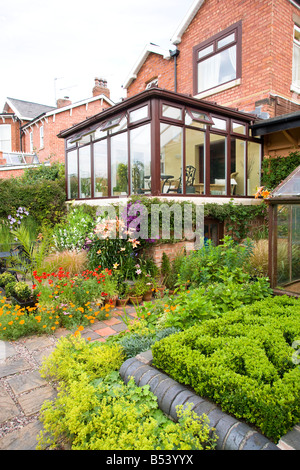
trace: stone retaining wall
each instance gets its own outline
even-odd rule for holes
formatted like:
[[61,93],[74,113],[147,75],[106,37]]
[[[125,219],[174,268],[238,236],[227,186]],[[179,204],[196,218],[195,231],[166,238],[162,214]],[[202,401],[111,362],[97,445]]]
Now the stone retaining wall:
[[224,413],[213,403],[197,395],[190,389],[180,384],[163,373],[151,366],[152,360],[152,355],[150,350],[133,358],[126,360],[120,368],[120,375],[126,384],[132,376],[137,386],[149,385],[150,389],[157,398],[159,408],[175,422],[178,420],[176,409],[177,405],[184,405],[193,404],[192,409],[199,417],[204,413],[208,416],[210,423],[210,427],[215,428],[215,432],[218,437],[216,449],[219,450],[281,450],[277,446],[262,435],[244,423],[240,422],[233,417]]

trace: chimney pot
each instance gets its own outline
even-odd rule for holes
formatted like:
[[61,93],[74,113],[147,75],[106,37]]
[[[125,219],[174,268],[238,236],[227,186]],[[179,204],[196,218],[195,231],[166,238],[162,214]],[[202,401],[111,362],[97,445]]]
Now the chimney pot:
[[93,95],[94,97],[103,94],[109,98],[110,98],[110,91],[107,87],[107,80],[102,78],[96,77],[95,80],[95,85],[93,89]]

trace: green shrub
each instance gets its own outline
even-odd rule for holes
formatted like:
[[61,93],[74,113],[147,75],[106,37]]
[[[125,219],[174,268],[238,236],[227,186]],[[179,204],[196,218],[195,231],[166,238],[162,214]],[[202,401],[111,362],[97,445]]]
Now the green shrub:
[[300,338],[300,304],[298,300],[284,296],[262,300],[227,313],[217,319],[207,320],[184,331],[168,337],[152,345],[154,364],[176,380],[192,387],[200,395],[208,398],[221,405],[223,410],[256,426],[269,438],[276,441],[296,424],[300,421],[300,368],[295,365],[292,359],[293,352],[292,342]]
[[17,281],[15,276],[11,273],[6,271],[7,272],[3,272],[5,273],[0,274],[0,287],[6,288],[5,287],[8,283],[15,282]]
[[65,200],[66,200],[64,180],[38,180],[35,184],[29,183],[24,183],[21,178],[10,178],[8,179],[0,179],[0,218],[6,220],[9,215],[15,213],[18,207],[22,206],[26,207],[33,219],[37,222],[39,226],[45,225],[52,226],[59,222],[66,212]]
[[251,246],[250,241],[242,245],[238,245],[229,237],[225,237],[223,244],[216,246],[209,240],[204,248],[195,251],[188,255],[182,260],[180,270],[180,283],[184,284],[188,282],[195,287],[202,285],[206,286],[212,283],[221,282],[229,278],[233,281],[243,282],[250,277],[247,273],[249,265],[249,258],[251,251]]
[[26,282],[21,282],[23,281],[15,283],[13,288],[12,295],[16,297],[16,299],[22,302],[29,300],[33,296],[33,292]]

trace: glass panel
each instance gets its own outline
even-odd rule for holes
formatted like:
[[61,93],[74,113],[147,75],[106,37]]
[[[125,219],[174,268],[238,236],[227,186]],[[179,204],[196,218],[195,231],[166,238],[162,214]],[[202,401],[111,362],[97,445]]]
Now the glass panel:
[[79,146],[82,146],[86,144],[90,143],[91,139],[90,135],[89,134],[87,135],[82,136],[80,140],[78,142]]
[[[291,259],[292,263],[291,270],[291,279],[294,284],[291,286],[291,290],[300,293],[300,205],[291,206],[291,250]],[[299,281],[296,284],[295,281]]]
[[108,196],[108,182],[107,159],[107,141],[105,140],[94,143],[94,197],[103,197]]
[[97,140],[101,138],[105,138],[107,135],[107,131],[105,130],[102,131],[100,126],[100,128],[96,129],[94,135],[94,140]]
[[217,48],[219,49],[235,41],[235,33],[233,33],[229,35],[222,39],[217,42]]
[[140,120],[145,119],[148,117],[148,105],[147,105],[135,110],[134,110],[129,113],[129,122],[132,123]]
[[77,150],[73,150],[73,151],[67,153],[67,195],[68,199],[77,199],[78,197],[78,171],[77,154]]
[[186,129],[186,193],[205,194],[205,133],[203,132],[191,129]]
[[110,129],[109,133],[114,134],[123,130],[127,128],[127,118],[125,115],[120,121],[117,126],[113,127],[114,128]]
[[236,45],[222,51],[203,61],[199,62],[198,67],[198,92],[201,92],[217,86],[235,79],[236,77],[236,67],[237,63],[236,58]]
[[164,105],[163,104],[162,111],[162,115],[165,117],[178,120],[182,120],[182,109],[175,107]]
[[181,177],[182,173],[182,157],[183,131],[181,127],[161,123],[160,130],[161,177],[161,193],[182,193],[182,181]]
[[76,142],[72,142],[72,138],[71,138],[67,140],[66,143],[67,148],[70,148],[75,146],[76,144]]
[[227,139],[222,136],[210,134],[210,190],[212,195],[226,195],[226,144]]
[[277,281],[278,285],[281,285],[287,283],[289,279],[288,256],[288,223],[289,213],[288,206],[278,206],[277,211]]
[[300,205],[279,205],[277,209],[277,282],[278,286],[283,287],[288,291],[298,293],[300,293],[300,221]]
[[245,196],[245,172],[246,150],[246,142],[242,140],[238,139],[232,139],[231,144],[231,153],[230,174],[231,182],[230,180],[231,191],[231,195]]
[[272,196],[276,197],[285,196],[300,196],[300,167],[299,167],[286,178],[275,190],[272,194]]
[[128,195],[128,145],[127,132],[111,137],[111,179],[112,195],[118,196],[121,195]]
[[213,123],[212,128],[216,128],[222,130],[227,130],[227,122],[226,120],[214,117],[212,118],[214,125]]
[[186,111],[185,116],[185,124],[191,126],[203,129],[207,128],[206,127],[205,121],[207,124],[212,124],[211,118],[207,115],[204,113],[192,110],[190,110],[190,109]]
[[261,159],[261,144],[253,142],[248,142],[248,150],[247,173],[247,196],[253,196],[257,193],[257,188],[260,187],[260,181]]
[[0,127],[0,151],[7,152],[11,152],[11,125],[9,124],[2,124]]
[[242,124],[234,122],[232,124],[232,131],[239,134],[246,135],[246,126]]
[[91,149],[90,145],[88,145],[79,149],[79,167],[80,189],[80,193],[79,198],[91,198]]
[[130,144],[131,166],[131,193],[136,194],[149,193],[151,190],[151,141],[150,124],[145,125],[130,131]]
[[300,28],[296,26],[294,28],[294,36],[295,40],[299,42],[300,44]]
[[198,52],[198,59],[200,59],[208,55],[209,54],[213,53],[214,49],[214,48],[213,44],[203,49]]
[[297,86],[298,87],[300,87],[300,45],[294,43],[293,56],[293,79],[292,77],[293,84]]

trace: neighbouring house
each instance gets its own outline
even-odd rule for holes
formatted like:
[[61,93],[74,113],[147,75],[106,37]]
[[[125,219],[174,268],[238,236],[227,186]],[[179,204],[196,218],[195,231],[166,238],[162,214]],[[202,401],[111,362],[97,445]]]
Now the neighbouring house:
[[92,97],[75,103],[71,102],[67,97],[57,100],[57,106],[53,107],[15,99],[7,98],[4,107],[3,111],[0,115],[0,179],[20,175],[27,166],[48,162],[50,157],[56,161],[64,162],[64,143],[56,136],[61,130],[74,125],[110,107],[114,104],[110,97],[110,92],[106,80],[96,77]]

